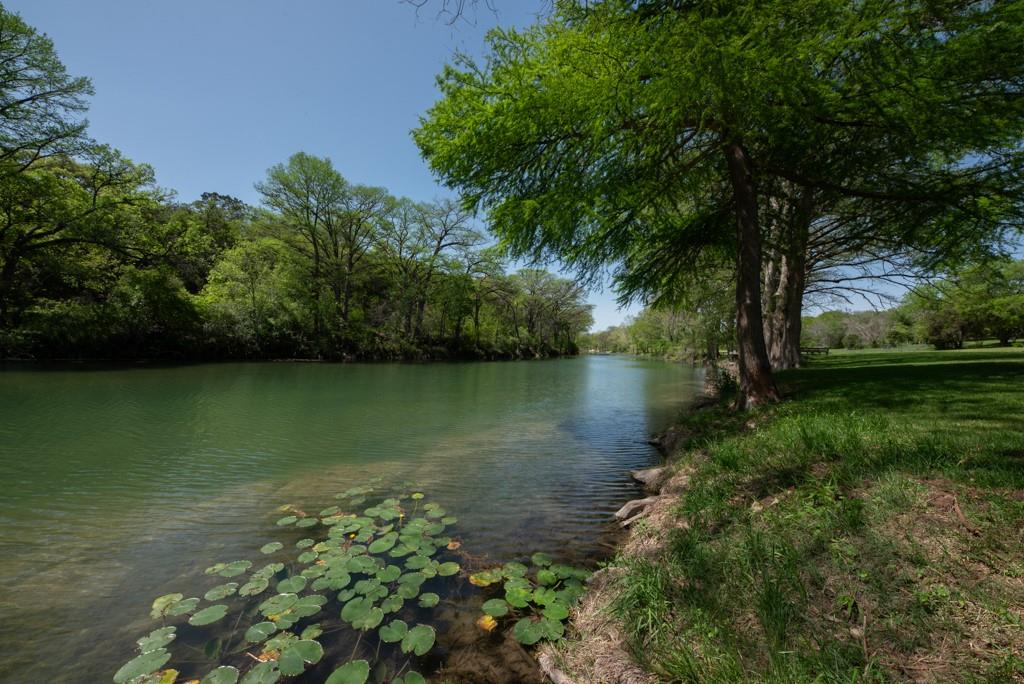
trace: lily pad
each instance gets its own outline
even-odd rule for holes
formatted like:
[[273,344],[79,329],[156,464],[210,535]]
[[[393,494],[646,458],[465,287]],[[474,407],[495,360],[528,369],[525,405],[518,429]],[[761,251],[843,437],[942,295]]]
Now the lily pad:
[[260,594],[268,588],[269,584],[268,578],[258,577],[251,580],[238,589],[238,594],[241,596],[254,596]]
[[348,663],[334,671],[326,680],[324,684],[365,684],[369,676],[370,668],[369,663],[365,660],[356,660]]
[[208,673],[201,681],[200,684],[236,684],[240,675],[239,671],[236,668],[228,666],[221,666]]
[[316,525],[320,521],[315,517],[308,517],[299,519],[295,524],[297,528],[308,528]]
[[365,617],[374,605],[374,601],[363,597],[354,598],[346,603],[343,607],[340,615],[342,620],[350,623],[357,619]]
[[429,592],[421,595],[419,599],[419,604],[421,607],[428,608],[436,606],[440,600],[439,594]]
[[393,595],[384,599],[381,604],[380,607],[385,614],[395,613],[401,609],[405,599],[401,596]]
[[503,575],[508,578],[523,577],[527,574],[528,568],[521,563],[515,562],[505,563],[502,569]]
[[553,571],[546,569],[540,569],[537,574],[537,582],[542,585],[553,585],[557,583],[559,578]]
[[251,561],[245,560],[241,561],[235,561],[228,564],[216,574],[228,578],[237,576],[242,574],[249,569],[252,565]]
[[470,583],[476,586],[485,587],[498,582],[502,579],[502,575],[500,569],[487,569],[470,575]]
[[289,676],[301,674],[305,669],[306,664],[315,664],[323,657],[323,647],[315,640],[298,640],[290,644],[282,651],[278,662],[282,674]]
[[208,601],[216,601],[221,600],[235,593],[239,585],[233,582],[217,586],[211,589],[204,594],[204,599]]
[[[395,565],[388,565],[376,573],[376,579],[381,582],[388,583],[392,582],[398,579],[402,572],[401,568]],[[407,562],[406,567],[409,567]]]
[[370,544],[368,548],[369,553],[379,554],[391,550],[397,543],[399,536],[396,532],[389,532]]
[[403,653],[407,653],[411,652],[418,656],[424,655],[433,647],[436,637],[436,633],[433,627],[425,625],[418,625],[409,630],[401,643],[401,649]]
[[283,526],[290,525],[294,523],[298,520],[298,516],[291,515],[280,518],[275,522],[279,526]]
[[536,643],[544,636],[545,632],[539,621],[535,621],[527,617],[519,620],[515,625],[513,629],[513,635],[518,642],[525,645],[531,645]]
[[327,601],[327,597],[317,594],[313,594],[301,597],[289,611],[299,617],[309,617],[318,613]]
[[518,608],[525,608],[531,600],[533,594],[530,590],[518,587],[506,588],[505,599],[511,606]]
[[316,543],[314,539],[308,538],[304,538],[295,543],[296,548],[303,549],[311,547]]
[[302,591],[305,587],[307,583],[307,579],[301,575],[294,575],[278,583],[276,588],[279,594],[297,593]]
[[381,641],[387,643],[397,643],[403,640],[409,630],[407,625],[404,621],[399,620],[395,620],[381,627],[378,631]]
[[114,674],[113,681],[117,684],[123,684],[133,679],[156,671],[169,661],[171,654],[165,649],[158,649],[140,655],[125,664]]
[[172,626],[157,629],[153,631],[148,635],[137,640],[139,651],[143,654],[160,649],[164,647],[176,638],[176,628]]
[[166,611],[166,615],[176,616],[183,615],[188,613],[195,609],[199,602],[199,598],[193,597],[178,602],[168,607]]
[[156,619],[166,614],[169,608],[181,601],[185,597],[180,593],[173,593],[165,595],[159,597],[153,601],[151,609],[151,618]]
[[286,593],[273,596],[261,603],[259,609],[263,615],[268,616],[282,613],[292,607],[298,600],[298,596],[293,593]]
[[416,587],[418,587],[426,581],[427,577],[422,573],[417,571],[418,572],[409,572],[399,577],[398,582],[401,585],[410,585]]
[[538,623],[543,633],[543,637],[551,641],[554,641],[562,637],[564,633],[564,625],[561,620],[553,619],[544,616]]
[[437,574],[441,576],[449,576],[454,575],[459,572],[460,568],[459,564],[455,562],[446,562],[440,564],[437,568]]
[[569,617],[569,608],[566,604],[556,601],[549,604],[543,611],[544,616],[552,620],[560,621]]
[[412,599],[418,596],[420,592],[420,586],[406,583],[407,584],[400,584],[396,590],[395,595],[403,599]]
[[281,674],[276,661],[268,661],[259,663],[245,674],[240,684],[275,684],[280,678]]
[[405,564],[405,568],[412,570],[419,570],[425,567],[430,561],[430,559],[424,556],[419,555],[415,555],[406,559]]
[[298,556],[297,561],[302,564],[308,564],[312,563],[318,559],[319,555],[316,551],[310,550],[303,553]]
[[414,671],[408,671],[403,677],[393,680],[392,684],[426,684],[426,679],[420,674]]
[[493,617],[502,617],[509,613],[509,606],[506,601],[497,598],[486,601],[482,606],[483,612]]
[[311,624],[304,629],[300,636],[300,640],[310,640],[315,639],[323,633],[322,627],[318,624]]
[[227,614],[228,606],[224,604],[217,604],[208,607],[194,614],[189,620],[189,624],[196,626],[202,626],[211,624],[221,619]]
[[382,609],[378,607],[373,607],[368,612],[354,619],[351,623],[353,628],[361,630],[368,630],[373,629],[380,625],[384,617],[384,613]]
[[259,643],[265,640],[275,633],[278,629],[277,625],[273,622],[267,621],[263,621],[255,624],[248,628],[244,636],[246,641],[252,643]]
[[261,553],[268,555],[280,550],[283,548],[283,544],[280,542],[271,542],[264,545],[260,548]]
[[551,565],[552,561],[551,556],[545,553],[540,552],[534,553],[531,557],[531,561],[535,566],[539,566],[544,567]]

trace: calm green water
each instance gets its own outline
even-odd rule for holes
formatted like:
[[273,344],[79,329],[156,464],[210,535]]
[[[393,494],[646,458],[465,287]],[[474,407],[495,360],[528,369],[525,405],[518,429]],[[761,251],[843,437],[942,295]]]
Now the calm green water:
[[255,550],[270,537],[282,503],[317,509],[333,504],[333,494],[376,476],[413,482],[459,518],[458,535],[468,550],[503,562],[542,550],[569,561],[599,554],[612,511],[637,492],[627,471],[652,464],[659,457],[644,439],[667,424],[700,387],[697,372],[678,365],[619,357],[587,357],[539,362],[412,365],[235,364],[158,368],[51,370],[13,367],[0,371],[0,639],[0,682],[105,682],[130,655],[135,638],[149,630],[148,609],[153,597],[182,589],[214,561],[259,557]]

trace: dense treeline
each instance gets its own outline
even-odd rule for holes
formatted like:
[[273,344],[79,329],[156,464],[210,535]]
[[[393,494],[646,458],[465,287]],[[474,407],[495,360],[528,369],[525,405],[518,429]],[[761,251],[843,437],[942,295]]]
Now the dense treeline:
[[[898,305],[887,309],[862,311],[828,311],[802,319],[801,346],[856,349],[893,347],[909,344],[929,344],[938,349],[959,349],[968,341],[992,341],[1004,346],[1024,340],[1024,260],[1000,259],[974,264],[910,290]],[[579,342],[584,348],[600,352],[628,352],[695,361],[712,358],[724,350],[732,351],[730,310],[723,305],[717,319],[717,334],[707,327],[708,317],[674,309],[648,308],[624,324],[583,336]],[[707,339],[717,340],[712,350],[706,346]]]
[[156,186],[153,170],[89,139],[84,114],[92,87],[87,79],[70,76],[57,58],[51,41],[0,7],[0,357],[43,358],[506,358],[573,353],[576,335],[590,326],[591,314],[580,286],[536,268],[507,273],[503,259],[459,203],[447,200],[425,203],[393,196],[387,190],[350,183],[325,159],[301,153],[270,169],[257,187],[263,206],[255,207],[213,191],[190,203],[179,202]]

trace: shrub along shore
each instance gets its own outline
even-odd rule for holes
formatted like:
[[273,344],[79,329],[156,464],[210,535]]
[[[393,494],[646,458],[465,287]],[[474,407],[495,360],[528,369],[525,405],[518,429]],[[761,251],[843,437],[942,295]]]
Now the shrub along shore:
[[719,403],[692,411],[672,430],[685,435],[652,485],[654,495],[627,520],[631,533],[618,556],[593,579],[592,589],[574,615],[576,638],[541,654],[541,660],[560,682],[731,681],[1019,681],[1024,673],[1024,352],[1018,349],[953,352],[867,353],[830,356],[780,375],[786,402],[741,414],[728,410],[728,389]]

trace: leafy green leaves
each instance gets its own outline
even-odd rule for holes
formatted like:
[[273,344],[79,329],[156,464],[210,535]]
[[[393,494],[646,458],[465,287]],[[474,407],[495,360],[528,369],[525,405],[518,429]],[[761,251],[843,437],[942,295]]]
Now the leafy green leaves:
[[[334,598],[342,605],[336,616],[352,630],[372,632],[395,654],[426,655],[436,643],[436,628],[425,623],[411,627],[401,618],[440,605],[444,581],[463,570],[458,561],[437,557],[443,549],[456,550],[462,545],[443,535],[446,526],[456,523],[438,504],[423,505],[424,517],[407,517],[400,498],[392,498],[364,510],[365,515],[344,512],[340,507],[325,508],[326,537],[304,537],[292,545],[298,556],[287,562],[272,562],[251,573],[247,581],[227,582],[208,589],[202,600],[219,603],[203,607],[201,599],[177,593],[163,595],[152,603],[151,617],[162,620],[188,614],[191,627],[206,628],[221,622],[195,650],[216,661],[231,644],[247,644],[262,649],[261,661],[246,670],[224,665],[208,670],[203,684],[274,684],[282,677],[298,676],[323,658],[322,634],[337,631],[328,622],[307,622]],[[126,684],[162,684],[162,678],[178,676],[173,670],[156,672],[172,657],[166,647],[178,636],[174,626],[165,626],[138,640],[140,655],[118,671]],[[498,569],[482,573],[490,582],[504,582],[508,591],[530,598],[533,588],[523,564],[509,563]],[[335,670],[328,682],[367,681],[370,662],[358,658],[360,646],[357,640],[355,660]],[[251,571],[252,562],[241,560],[209,566],[204,573],[220,577],[234,577]],[[403,684],[421,684],[425,679],[411,670],[398,678],[382,663],[376,663],[374,679],[389,677]],[[504,599],[493,599],[484,604],[493,616],[506,616],[511,609]],[[293,514],[278,521],[284,526],[319,520],[287,506]],[[287,553],[287,544],[273,541],[259,548],[262,554]],[[231,624],[244,631],[242,640],[229,634]],[[253,600],[273,585],[278,593]],[[224,621],[227,614],[237,609],[238,620]],[[565,612],[556,608],[542,620]],[[394,618],[384,624],[386,614]]]
[[141,654],[124,665],[114,674],[113,681],[117,684],[123,684],[137,677],[149,674],[159,669],[170,660],[171,655],[166,649],[160,648]]
[[436,638],[436,633],[433,627],[422,625],[418,625],[409,630],[401,642],[401,649],[403,653],[407,653],[411,652],[418,656],[426,654],[432,647]]
[[369,676],[370,669],[369,664],[366,660],[355,660],[335,670],[327,679],[325,684],[365,684]]
[[217,604],[206,608],[194,614],[188,621],[192,626],[203,626],[211,624],[220,620],[227,614],[228,606],[224,604]]

